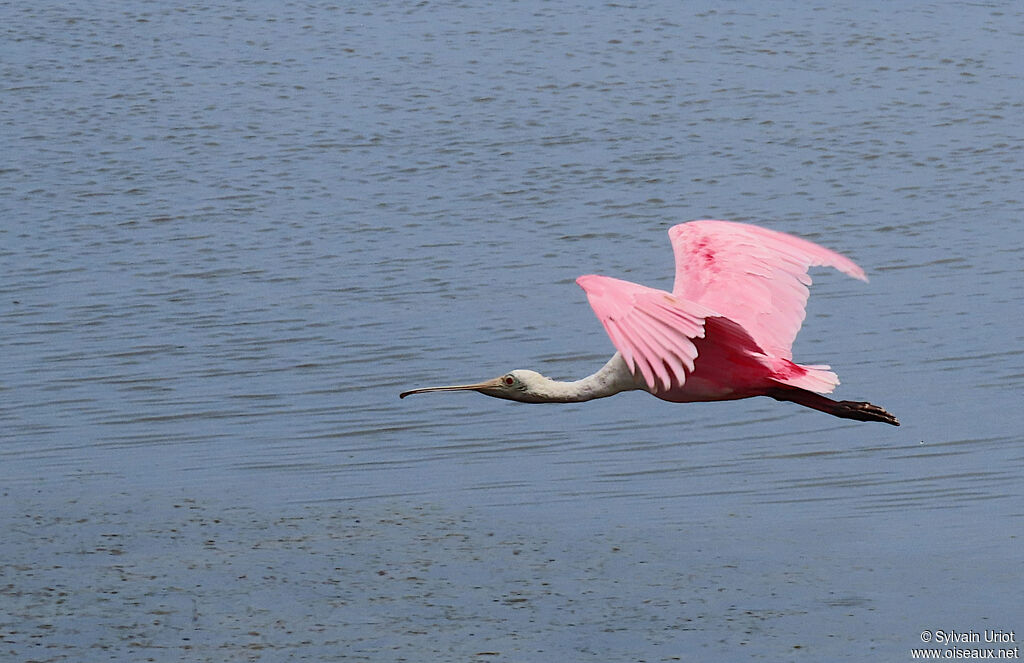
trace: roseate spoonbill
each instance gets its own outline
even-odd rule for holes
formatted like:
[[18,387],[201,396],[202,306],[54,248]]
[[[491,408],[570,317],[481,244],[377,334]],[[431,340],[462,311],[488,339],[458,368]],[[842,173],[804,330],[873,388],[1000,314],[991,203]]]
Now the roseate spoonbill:
[[578,402],[610,396],[626,390],[644,390],[665,401],[680,402],[731,400],[759,396],[788,401],[842,418],[900,425],[896,417],[881,407],[866,402],[834,401],[820,394],[830,393],[840,382],[828,365],[801,365],[792,361],[791,345],[803,321],[810,283],[809,266],[828,266],[867,282],[864,271],[848,258],[809,241],[788,234],[751,225],[717,220],[700,220],[674,226],[668,231],[675,253],[676,275],[672,293],[605,276],[585,275],[577,279],[617,351],[599,371],[575,382],[558,382],[533,371],[519,369],[481,383],[413,389],[400,394],[400,398],[422,392],[470,390],[494,397],[529,403]]

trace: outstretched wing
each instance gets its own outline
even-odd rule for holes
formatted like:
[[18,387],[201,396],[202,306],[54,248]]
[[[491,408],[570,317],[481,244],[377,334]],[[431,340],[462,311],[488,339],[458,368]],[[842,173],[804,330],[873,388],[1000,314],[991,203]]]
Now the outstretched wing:
[[584,290],[595,313],[632,372],[641,374],[653,392],[670,389],[673,385],[683,386],[687,372],[693,372],[697,350],[692,339],[704,337],[705,318],[715,314],[703,306],[684,300],[667,292],[604,276],[586,275],[578,278],[577,282]]
[[867,281],[863,270],[847,258],[807,240],[755,226],[727,221],[700,220],[674,226],[669,231],[675,255],[676,273],[673,292],[678,298],[695,302],[740,324],[761,348],[775,356],[792,359],[791,346],[804,319],[811,280],[807,269],[814,265],[831,266],[853,277]]

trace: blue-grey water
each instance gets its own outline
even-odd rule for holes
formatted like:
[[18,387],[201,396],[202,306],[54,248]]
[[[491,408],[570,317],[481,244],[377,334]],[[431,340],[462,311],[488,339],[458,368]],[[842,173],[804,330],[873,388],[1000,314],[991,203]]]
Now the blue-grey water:
[[[1024,272],[1024,11],[1016,3],[638,3],[227,3],[209,5],[67,1],[0,4],[0,657],[11,661],[280,660],[422,661],[909,660],[924,630],[1024,630],[1020,574],[1024,528],[1024,343],[1021,277]],[[900,417],[902,428],[844,421],[775,401],[672,405],[637,392],[586,404],[532,407],[463,393],[396,398],[406,388],[488,378],[518,367],[570,379],[591,373],[614,351],[573,278],[595,272],[668,289],[673,281],[669,226],[693,218],[727,218],[797,233],[850,255],[870,273],[870,285],[818,270],[797,360],[832,364],[843,381],[837,397],[879,403]]]

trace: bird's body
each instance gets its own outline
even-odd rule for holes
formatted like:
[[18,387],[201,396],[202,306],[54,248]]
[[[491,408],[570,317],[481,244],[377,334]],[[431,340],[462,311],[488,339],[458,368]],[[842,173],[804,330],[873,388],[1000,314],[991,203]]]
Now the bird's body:
[[410,390],[400,396],[427,391],[474,390],[496,397],[525,402],[575,402],[610,396],[625,390],[643,389],[666,401],[683,402],[730,400],[761,396],[790,401],[841,417],[899,425],[895,417],[879,407],[864,402],[834,401],[821,395],[833,391],[840,381],[828,366],[796,364],[790,348],[803,320],[811,281],[807,272],[812,265],[830,266],[866,282],[864,272],[848,258],[808,241],[787,234],[746,224],[706,220],[677,225],[668,231],[675,251],[676,279],[672,293],[608,277],[589,274],[576,279],[618,351],[597,373],[574,382],[557,382],[532,371],[517,370],[483,383]]

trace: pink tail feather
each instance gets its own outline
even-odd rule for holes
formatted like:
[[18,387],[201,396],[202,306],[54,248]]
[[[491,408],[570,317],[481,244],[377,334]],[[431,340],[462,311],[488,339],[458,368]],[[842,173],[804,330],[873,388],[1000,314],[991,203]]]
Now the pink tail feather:
[[802,365],[780,358],[780,363],[773,372],[772,379],[782,384],[821,394],[831,393],[839,383],[839,377],[831,370],[829,365]]

